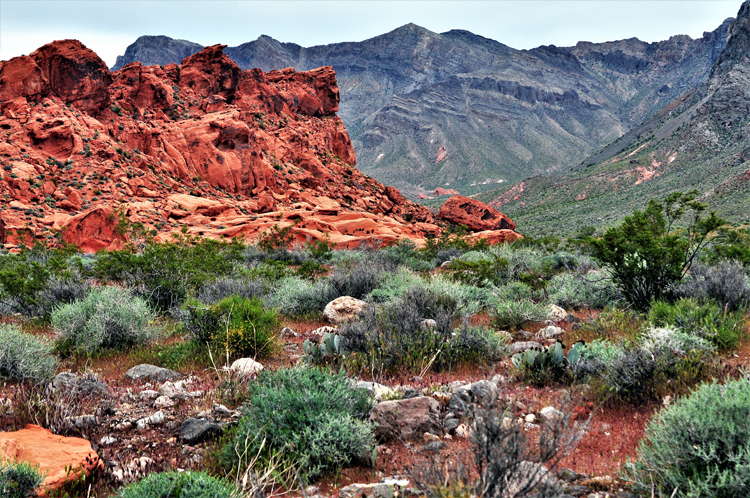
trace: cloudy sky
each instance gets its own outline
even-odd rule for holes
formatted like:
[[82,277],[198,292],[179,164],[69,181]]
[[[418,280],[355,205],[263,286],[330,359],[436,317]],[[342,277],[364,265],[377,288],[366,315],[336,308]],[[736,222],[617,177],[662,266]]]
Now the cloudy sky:
[[725,18],[735,16],[741,4],[741,0],[595,0],[573,1],[564,0],[400,1],[320,1],[316,0],[288,1],[221,1],[51,0],[0,0],[0,60],[29,53],[44,44],[57,39],[76,38],[98,53],[110,66],[138,36],[162,34],[207,45],[221,43],[232,46],[256,39],[261,34],[306,46],[346,41],[360,41],[392,30],[410,21],[438,33],[453,29],[465,29],[519,49],[526,49],[545,44],[568,46],[582,40],[597,42],[635,37],[649,42],[662,40],[676,34],[686,34],[695,38],[716,28]]

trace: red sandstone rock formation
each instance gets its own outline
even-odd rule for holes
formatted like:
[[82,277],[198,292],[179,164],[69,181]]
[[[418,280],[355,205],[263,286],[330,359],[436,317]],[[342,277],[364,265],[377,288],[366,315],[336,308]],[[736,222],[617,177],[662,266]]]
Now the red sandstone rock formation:
[[442,188],[438,187],[440,188],[435,189],[433,193],[436,196],[453,195],[451,196],[460,195],[460,194],[457,190],[453,189],[446,189]]
[[511,231],[515,229],[515,223],[500,212],[484,203],[470,198],[459,196],[453,196],[443,204],[436,218],[443,220],[459,225],[466,225],[470,230],[477,231],[500,230],[509,230]]
[[97,467],[102,467],[102,463],[88,440],[79,438],[58,436],[48,430],[33,424],[28,424],[24,430],[12,432],[0,432],[0,457],[5,461],[22,461],[30,463],[33,467],[38,464],[40,473],[46,476],[41,486],[45,491],[58,488],[67,482],[74,480],[80,476],[82,472],[89,473]]
[[211,46],[175,65],[147,67],[135,62],[110,75],[103,60],[76,40],[65,40],[46,45],[30,55],[0,63],[0,192],[9,200],[0,206],[0,221],[5,225],[7,242],[52,240],[56,231],[63,230],[63,239],[88,251],[118,247],[124,238],[114,230],[113,212],[121,209],[131,222],[140,222],[164,239],[187,225],[189,232],[214,238],[253,237],[277,223],[280,227],[295,223],[298,240],[319,239],[327,234],[338,246],[355,246],[362,240],[377,239],[387,242],[406,237],[418,242],[440,230],[428,210],[403,198],[395,188],[386,187],[355,169],[356,157],[348,134],[337,115],[339,94],[333,69],[326,67],[300,73],[288,68],[266,74],[258,69],[243,71],[222,53],[223,45]]

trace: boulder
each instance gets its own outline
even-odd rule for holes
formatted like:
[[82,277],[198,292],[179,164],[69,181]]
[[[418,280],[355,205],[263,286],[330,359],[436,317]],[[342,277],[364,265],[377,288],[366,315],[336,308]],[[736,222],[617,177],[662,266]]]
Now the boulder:
[[446,201],[442,206],[436,218],[442,220],[459,225],[466,225],[471,231],[502,230],[515,230],[515,223],[503,214],[490,206],[486,204],[476,200],[461,196],[453,196]]
[[221,435],[225,427],[223,423],[215,423],[204,419],[188,418],[181,425],[179,431],[180,436],[183,441],[188,444],[195,444],[206,440],[207,439]]
[[172,370],[148,364],[142,364],[131,368],[125,373],[125,377],[131,380],[139,381],[140,380],[151,380],[161,382],[169,380],[176,380],[181,378],[182,374]]
[[66,223],[63,235],[63,241],[75,245],[83,251],[92,253],[102,249],[112,248],[125,243],[125,237],[116,231],[116,216],[112,209],[104,207],[97,207],[87,212],[73,217]]
[[422,396],[415,398],[380,402],[373,407],[370,416],[370,421],[374,424],[376,437],[386,441],[395,439],[404,440],[419,438],[426,432],[437,434],[442,434],[442,427],[440,415],[440,405],[434,398]]
[[241,375],[246,376],[254,375],[264,369],[264,366],[260,363],[250,358],[242,358],[233,362],[229,369],[231,371],[236,372]]
[[554,338],[564,333],[563,329],[554,325],[548,325],[548,326],[538,331],[537,336],[540,339],[549,339]]
[[30,424],[20,431],[0,433],[0,459],[7,461],[22,461],[27,462],[34,466],[39,465],[39,470],[45,477],[41,487],[48,490],[56,489],[68,482],[75,480],[83,473],[89,474],[96,469],[104,467],[88,440],[80,438],[59,436],[54,434],[50,431],[36,425]]
[[556,322],[565,321],[568,314],[564,309],[554,304],[550,304],[548,314],[548,319]]
[[336,324],[351,320],[363,312],[367,304],[366,302],[349,296],[342,296],[326,304],[323,315],[330,322]]
[[338,496],[341,498],[394,498],[394,484],[381,483],[363,484],[358,483],[346,486],[340,489]]
[[515,354],[531,349],[541,349],[542,347],[540,343],[533,341],[519,341],[521,342],[516,342],[511,345],[511,354]]

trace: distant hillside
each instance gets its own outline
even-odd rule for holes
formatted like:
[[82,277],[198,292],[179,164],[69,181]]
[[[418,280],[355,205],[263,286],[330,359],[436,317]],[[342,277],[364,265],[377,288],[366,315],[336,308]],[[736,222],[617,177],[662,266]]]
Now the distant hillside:
[[[362,171],[399,188],[411,199],[443,186],[468,195],[511,184],[532,175],[566,172],[689,89],[704,81],[724,46],[730,19],[698,40],[679,35],[659,43],[647,43],[633,39],[598,44],[583,42],[568,48],[544,46],[528,51],[515,50],[498,42],[459,29],[439,34],[411,24],[363,42],[334,44],[306,48],[265,37],[224,50],[242,69],[258,67],[266,71],[290,66],[302,71],[329,64],[335,68],[341,91],[340,115],[350,132]],[[118,61],[117,68],[138,58],[136,54],[149,54],[150,62],[180,62],[175,48],[161,37],[140,37]],[[194,46],[174,41],[183,50],[196,50]],[[164,47],[162,59],[154,56]]]
[[733,222],[750,222],[750,162],[750,29],[750,3],[745,2],[740,9],[737,19],[730,27],[728,41],[710,70],[708,80],[672,102],[654,117],[644,121],[627,134],[606,147],[574,171],[564,176],[538,176],[525,180],[499,195],[485,192],[481,197],[486,200],[497,197],[492,203],[517,221],[519,230],[525,233],[570,233],[584,225],[605,226],[614,223],[634,209],[643,207],[650,197],[662,197],[671,191],[696,189],[703,193],[703,200]]

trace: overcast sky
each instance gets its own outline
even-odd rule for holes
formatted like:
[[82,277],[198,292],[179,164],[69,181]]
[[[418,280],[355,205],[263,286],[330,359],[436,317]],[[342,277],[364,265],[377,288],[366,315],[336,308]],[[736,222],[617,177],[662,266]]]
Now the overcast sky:
[[28,53],[53,40],[69,38],[79,39],[112,66],[116,58],[139,36],[161,34],[206,45],[220,43],[235,46],[265,34],[282,41],[308,46],[347,41],[360,41],[384,33],[411,22],[436,32],[465,29],[519,49],[528,49],[544,44],[570,46],[581,40],[599,42],[635,37],[648,42],[663,40],[675,34],[686,34],[695,38],[714,29],[727,17],[735,17],[742,1],[706,0],[607,0],[569,1],[565,0],[401,1],[320,1],[314,0],[292,1],[158,1],[91,0],[87,1],[0,0],[0,61]]

